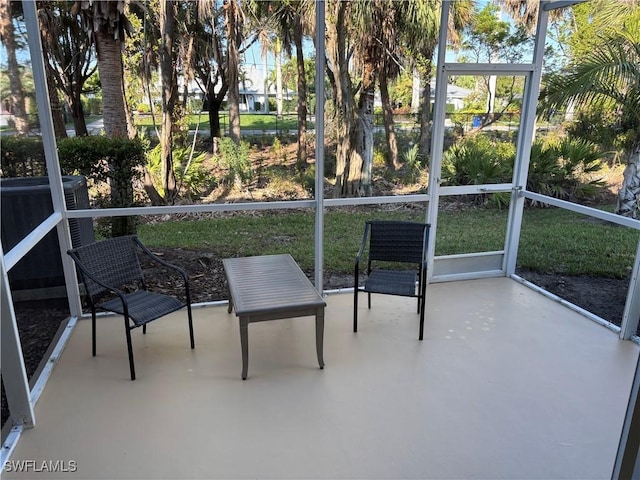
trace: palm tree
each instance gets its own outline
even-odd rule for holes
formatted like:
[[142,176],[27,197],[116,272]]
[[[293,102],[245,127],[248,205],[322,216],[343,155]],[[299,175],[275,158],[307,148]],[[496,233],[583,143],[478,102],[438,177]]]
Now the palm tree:
[[86,0],[75,2],[72,12],[81,16],[85,30],[90,34],[94,40],[96,48],[98,69],[102,87],[104,129],[107,136],[134,137],[136,132],[126,107],[122,53],[124,37],[125,33],[131,30],[131,26],[125,14],[126,0],[110,0],[104,1]]
[[569,72],[550,75],[541,93],[544,103],[544,112],[549,112],[568,105],[572,102],[579,108],[589,108],[589,106],[607,106],[616,110],[620,126],[630,136],[627,147],[628,158],[616,208],[616,213],[634,218],[640,218],[640,8],[636,8],[627,17],[623,16],[624,22],[602,32],[598,42],[599,48],[588,51],[571,67]]
[[[96,48],[98,69],[101,81],[103,100],[103,118],[105,134],[111,137],[135,138],[136,132],[131,116],[126,107],[122,52],[125,33],[132,29],[125,13],[127,1],[123,0],[98,1],[94,0],[75,1],[71,12],[80,16],[86,32],[93,38]],[[130,165],[110,165],[111,206],[126,207],[133,205],[133,191],[132,178],[134,174]],[[135,224],[130,217],[115,217],[112,221],[112,237],[135,232]]]

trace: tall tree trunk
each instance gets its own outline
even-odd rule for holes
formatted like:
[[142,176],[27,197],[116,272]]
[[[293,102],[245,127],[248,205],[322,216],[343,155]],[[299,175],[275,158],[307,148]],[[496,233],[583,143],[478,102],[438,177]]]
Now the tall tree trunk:
[[61,105],[53,74],[52,75],[50,64],[45,61],[45,68],[51,112],[54,130],[54,134],[57,139],[67,138],[66,126],[65,125],[62,105]]
[[617,214],[637,219],[640,219],[640,144],[638,141],[634,146],[632,152],[629,156],[628,162],[623,175],[623,181],[619,192],[616,209]]
[[[431,66],[429,62],[425,72],[425,83],[422,95],[422,108],[420,114],[420,130],[419,149],[421,154],[426,158],[430,156],[431,140],[431,133],[432,129],[431,122],[431,88],[430,84],[431,74]],[[432,50],[425,53],[425,58],[430,59],[434,55]]]
[[275,45],[275,50],[274,54],[275,58],[276,76],[276,112],[278,117],[281,117],[283,113],[283,96],[282,73],[282,50],[280,38],[276,38]]
[[375,86],[375,82],[370,82],[368,86],[361,92],[358,105],[358,125],[356,141],[356,148],[362,160],[360,176],[360,187],[358,192],[358,196],[371,196],[372,192],[372,174],[373,158],[374,136],[374,106]]
[[74,97],[68,97],[69,108],[70,108],[76,136],[87,136],[88,132],[82,103],[80,97],[80,91],[74,93]]
[[335,133],[337,142],[336,153],[336,168],[334,192],[334,197],[348,197],[357,195],[360,188],[360,177],[362,169],[362,158],[354,147],[356,140],[356,134],[354,127],[356,120],[355,106],[346,51],[346,29],[345,25],[348,3],[339,0],[327,5],[327,40],[326,47],[328,63],[332,68],[329,74],[334,92],[335,114]]
[[[103,96],[103,118],[105,134],[110,137],[120,137],[129,138],[129,134],[125,98],[121,40],[115,39],[113,34],[100,30],[95,33],[96,49]],[[129,207],[133,205],[133,191],[131,181],[133,172],[127,172],[128,166],[111,164],[110,171],[111,207]],[[133,217],[113,217],[111,228],[112,237],[135,233],[135,222]]]
[[297,103],[298,135],[297,166],[299,170],[305,169],[307,164],[307,141],[306,137],[307,123],[307,89],[305,72],[304,57],[302,42],[303,33],[302,26],[302,21],[300,15],[296,13],[294,24],[294,39],[296,51],[297,67],[297,81],[298,99]]
[[388,154],[387,159],[386,158],[388,167],[398,170],[401,166],[399,161],[397,141],[394,128],[393,112],[392,111],[387,78],[385,74],[381,73],[379,80],[380,91],[382,107]]
[[412,72],[412,89],[411,112],[413,114],[418,114],[420,107],[420,76],[417,68],[414,68]]
[[161,35],[160,58],[160,70],[162,81],[162,126],[160,138],[161,150],[161,162],[163,185],[165,201],[172,205],[177,197],[177,188],[173,164],[172,150],[173,146],[173,123],[177,97],[177,75],[174,67],[174,48],[173,39],[175,32],[175,21],[174,2],[169,0],[162,0],[160,11],[160,27]]
[[225,11],[227,34],[227,53],[228,67],[227,74],[229,89],[228,93],[230,132],[230,138],[237,144],[241,142],[239,95],[239,54],[240,32],[242,27],[239,23],[239,7],[236,0],[229,0],[224,4]]
[[110,137],[128,137],[128,129],[125,98],[121,40],[114,38],[112,34],[101,30],[95,33],[97,55],[98,59],[98,68],[101,80],[103,100],[103,117],[105,134]]
[[11,93],[11,105],[16,131],[19,136],[27,135],[29,132],[29,125],[25,103],[25,96],[22,84],[19,65],[17,60],[16,51],[17,47],[12,19],[12,10],[10,0],[0,0],[0,36],[7,52],[7,70]]

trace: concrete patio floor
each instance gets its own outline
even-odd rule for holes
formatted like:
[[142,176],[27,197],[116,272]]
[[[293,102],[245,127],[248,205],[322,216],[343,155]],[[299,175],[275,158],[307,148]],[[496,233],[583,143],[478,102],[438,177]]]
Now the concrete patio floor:
[[[130,382],[122,318],[99,318],[97,358],[90,357],[90,321],[79,321],[35,409],[37,425],[24,432],[10,459],[11,472],[3,472],[3,478],[152,479],[338,478],[573,479],[610,478],[639,350],[635,343],[620,340],[615,333],[513,280],[498,278],[429,285],[424,342],[418,342],[418,320],[413,299],[374,295],[372,310],[366,311],[366,297],[361,295],[359,333],[352,333],[352,293],[327,296],[324,348],[325,370],[317,368],[313,317],[257,323],[249,325],[249,377],[242,382],[238,319],[223,306],[195,309],[196,349],[189,349],[185,311],[150,324],[146,337],[134,330],[137,381]],[[68,472],[53,472],[47,467],[55,462]],[[30,468],[14,471],[27,459],[35,462]]]

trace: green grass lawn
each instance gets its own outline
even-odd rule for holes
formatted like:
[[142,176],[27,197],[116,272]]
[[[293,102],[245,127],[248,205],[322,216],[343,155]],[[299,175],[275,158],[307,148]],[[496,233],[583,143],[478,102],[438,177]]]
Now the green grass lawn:
[[[552,208],[548,209],[529,209],[525,211],[517,266],[542,272],[575,275],[584,274],[616,278],[627,278],[634,262],[639,236],[638,231],[605,223],[563,210]],[[222,257],[290,253],[306,270],[314,267],[314,216],[313,211],[296,211],[268,212],[261,216],[237,215],[226,218],[172,221],[154,224],[140,225],[138,233],[143,242],[152,247],[178,247],[211,251]],[[479,208],[440,213],[435,255],[444,255],[502,250],[506,232],[507,210]],[[361,242],[364,221],[368,219],[403,219],[420,221],[424,216],[420,213],[403,211],[387,212],[372,211],[350,212],[328,210],[325,216],[325,269],[346,273],[352,272],[354,258]]]
[[[297,130],[297,116],[294,114],[287,114],[279,118],[274,114],[247,114],[240,115],[241,123],[241,129],[250,130],[266,131],[277,130]],[[188,119],[189,125],[189,129],[193,130],[194,128],[209,130],[209,120],[207,111],[200,114],[191,114]],[[153,123],[151,115],[138,115],[135,120],[137,126],[151,127]],[[227,113],[220,115],[220,123],[223,128],[228,128],[229,124],[229,118]],[[308,122],[307,128],[312,129],[314,126],[314,122]],[[156,116],[156,122],[160,122],[159,116]]]

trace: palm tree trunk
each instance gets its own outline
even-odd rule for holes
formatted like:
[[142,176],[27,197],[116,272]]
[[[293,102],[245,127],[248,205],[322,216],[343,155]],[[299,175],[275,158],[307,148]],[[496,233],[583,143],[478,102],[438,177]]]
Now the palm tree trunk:
[[623,175],[623,181],[619,192],[616,209],[617,214],[629,217],[636,219],[640,219],[640,143],[636,143],[631,153]]
[[374,97],[375,83],[371,82],[366,89],[362,91],[359,99],[358,112],[358,123],[356,149],[360,155],[361,159],[360,186],[358,193],[363,196],[371,196],[372,192],[372,174],[373,156],[374,134],[374,118],[373,114],[374,108]]
[[105,134],[110,137],[128,137],[128,130],[124,89],[124,83],[121,40],[114,38],[112,34],[100,30],[95,33],[97,56],[103,96],[103,117]]
[[393,115],[388,88],[388,84],[386,76],[383,71],[380,75],[379,82],[385,131],[388,151],[387,162],[388,167],[398,170],[401,166],[399,160],[397,142],[394,127]]
[[241,25],[238,24],[239,20],[239,7],[236,0],[228,0],[225,4],[225,12],[227,35],[227,52],[228,68],[227,75],[229,88],[228,95],[229,110],[230,136],[235,143],[239,144],[241,140],[239,100],[239,53],[240,33]]
[[177,188],[173,164],[172,150],[173,146],[173,121],[177,97],[177,75],[173,67],[174,53],[173,39],[175,30],[175,23],[174,2],[166,0],[161,3],[160,14],[161,45],[160,50],[160,67],[162,82],[162,130],[160,135],[162,176],[165,201],[171,205],[177,197]]
[[[431,72],[431,67],[430,65],[426,68],[425,77],[425,83],[422,95],[422,108],[420,114],[420,130],[419,149],[421,154],[426,158],[430,156],[431,138],[431,88],[430,84]],[[432,58],[433,52],[431,51],[429,56],[424,58]]]
[[294,30],[294,40],[296,49],[297,71],[297,77],[298,100],[297,104],[298,132],[297,166],[299,170],[306,169],[307,159],[307,144],[306,135],[307,125],[306,121],[307,117],[307,91],[302,40],[303,34],[301,17],[298,13],[295,17]]
[[362,159],[354,146],[356,142],[356,134],[354,127],[356,123],[356,118],[354,101],[349,73],[349,66],[346,54],[346,34],[345,20],[348,3],[337,1],[327,6],[328,10],[333,10],[334,21],[327,21],[327,38],[326,49],[329,62],[333,69],[328,71],[334,93],[335,115],[335,133],[337,141],[336,154],[336,168],[334,192],[334,197],[349,197],[358,195],[360,187],[360,177],[362,166]]

